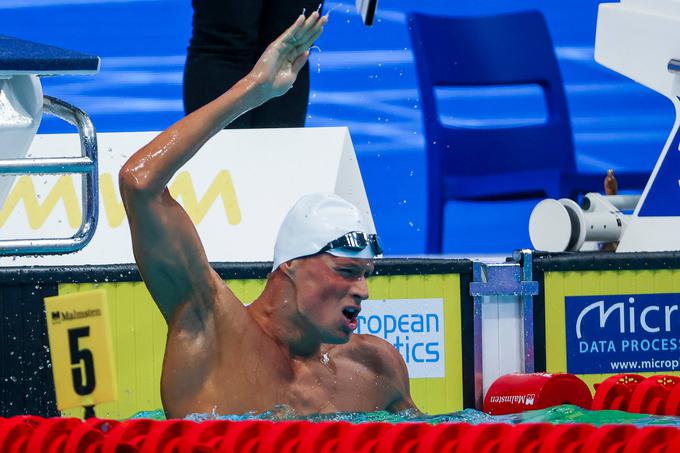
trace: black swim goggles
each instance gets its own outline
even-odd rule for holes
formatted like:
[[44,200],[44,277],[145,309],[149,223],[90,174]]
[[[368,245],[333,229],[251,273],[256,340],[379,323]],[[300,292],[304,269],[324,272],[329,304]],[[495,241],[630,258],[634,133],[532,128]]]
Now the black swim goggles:
[[377,234],[367,234],[363,232],[353,231],[342,236],[330,242],[321,249],[319,253],[334,249],[343,249],[355,252],[359,252],[370,246],[374,256],[382,255],[383,251],[379,240]]

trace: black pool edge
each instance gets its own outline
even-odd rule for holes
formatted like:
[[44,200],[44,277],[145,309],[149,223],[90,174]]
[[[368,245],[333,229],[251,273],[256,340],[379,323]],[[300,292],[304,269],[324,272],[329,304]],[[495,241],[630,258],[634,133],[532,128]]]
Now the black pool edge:
[[[83,283],[126,282],[143,281],[135,264],[118,264],[114,265],[101,265],[10,267],[0,267],[0,284],[18,284]],[[465,259],[390,258],[375,260],[375,275],[383,276],[398,275],[445,274],[464,274],[472,272],[472,261]],[[223,279],[264,279],[271,272],[272,262],[218,262],[210,264]]]

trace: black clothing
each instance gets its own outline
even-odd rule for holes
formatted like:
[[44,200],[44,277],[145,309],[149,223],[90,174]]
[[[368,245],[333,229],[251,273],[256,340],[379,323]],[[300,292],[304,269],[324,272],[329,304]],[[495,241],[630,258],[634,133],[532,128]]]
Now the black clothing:
[[[188,51],[184,74],[184,107],[187,114],[197,109],[220,96],[249,72],[267,46],[292,24],[305,7],[307,15],[318,8],[320,0],[191,0],[194,11],[193,22],[193,32]],[[296,127],[304,127],[309,95],[309,63],[301,69],[294,85],[285,95],[271,100],[259,107],[242,115],[230,124],[227,128]]]

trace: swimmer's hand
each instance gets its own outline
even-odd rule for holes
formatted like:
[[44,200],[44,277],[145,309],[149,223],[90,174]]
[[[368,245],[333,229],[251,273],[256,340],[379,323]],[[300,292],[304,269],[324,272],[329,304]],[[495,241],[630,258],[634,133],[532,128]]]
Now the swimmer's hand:
[[269,45],[246,78],[255,84],[262,92],[263,96],[267,99],[283,95],[292,87],[299,71],[305,64],[309,56],[309,49],[322,32],[324,26],[328,20],[328,16],[320,16],[319,12],[315,11],[306,18],[301,14],[292,26]]

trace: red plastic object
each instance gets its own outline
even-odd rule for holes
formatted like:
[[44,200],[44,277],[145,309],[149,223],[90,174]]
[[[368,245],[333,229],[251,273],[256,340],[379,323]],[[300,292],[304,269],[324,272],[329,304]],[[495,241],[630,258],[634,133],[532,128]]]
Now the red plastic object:
[[464,437],[459,441],[457,453],[496,453],[504,437],[512,430],[512,426],[508,424],[495,423],[493,424],[482,424],[474,426],[466,432]]
[[90,418],[73,429],[64,446],[64,452],[73,453],[94,453],[98,452],[106,434],[120,423],[117,421],[94,418]]
[[295,453],[306,428],[312,423],[305,421],[291,421],[289,422],[277,422],[268,430],[263,435],[257,453]]
[[177,447],[181,437],[191,429],[197,423],[186,420],[169,420],[160,423],[156,423],[146,435],[140,449],[140,453],[173,453]]
[[233,422],[226,420],[210,420],[195,424],[188,432],[182,435],[177,447],[177,453],[203,453],[212,452],[218,448]]
[[323,422],[313,424],[305,430],[305,434],[298,448],[297,453],[333,453],[337,451],[337,447],[340,441],[353,426],[346,422]]
[[638,413],[661,415],[665,413],[665,404],[670,392],[680,382],[680,378],[676,376],[664,375],[656,375],[648,378],[641,382],[633,389],[628,406],[628,411]]
[[257,451],[263,435],[267,431],[273,427],[274,423],[268,421],[258,420],[252,421],[235,422],[228,430],[217,451],[227,453],[239,452],[240,453],[253,453]]
[[456,451],[460,442],[472,426],[465,423],[446,423],[434,426],[423,434],[420,439],[416,453],[445,452]]
[[30,439],[26,447],[26,452],[59,453],[63,451],[65,444],[72,431],[80,425],[81,421],[75,418],[50,418],[42,420],[31,434]]
[[583,424],[566,424],[562,425],[556,425],[545,435],[537,453],[579,453],[585,444],[586,439],[597,429],[593,425]]
[[380,449],[383,451],[397,453],[410,453],[415,451],[421,438],[432,426],[424,423],[400,423],[394,425],[383,433],[380,440]]
[[498,453],[536,453],[539,449],[544,437],[550,432],[554,425],[547,423],[528,423],[514,426],[503,438],[499,446]]
[[597,385],[591,408],[593,410],[619,410],[624,411],[628,410],[629,401],[633,391],[636,386],[646,378],[636,374],[619,374],[611,376],[601,383]]
[[669,448],[671,444],[675,443],[679,432],[678,428],[666,426],[648,426],[639,429],[627,442],[621,453],[657,453],[677,451]]
[[34,430],[43,419],[39,417],[29,416],[17,416],[3,420],[0,426],[0,452],[14,453],[23,452],[27,443]]
[[574,375],[568,374],[562,374],[534,373],[535,374],[508,374],[497,379],[488,390],[484,402],[484,411],[492,415],[501,415],[545,408],[563,404],[572,404],[587,409],[591,407],[592,397],[587,385],[580,379]]
[[123,422],[114,427],[106,436],[102,444],[101,453],[105,453],[138,452],[147,436],[156,423],[163,423],[147,419],[132,419]]
[[583,443],[580,453],[620,453],[632,436],[636,434],[638,430],[634,425],[608,425],[597,428]]
[[392,425],[385,423],[375,423],[364,423],[352,426],[340,441],[337,448],[338,452],[370,453],[384,451],[380,446],[379,439],[385,431],[389,429]]
[[665,406],[665,415],[680,415],[680,385],[676,385],[669,393],[667,396]]
[[667,443],[666,450],[668,452],[679,452],[680,450],[680,435],[675,435],[677,436],[671,436],[671,440]]

